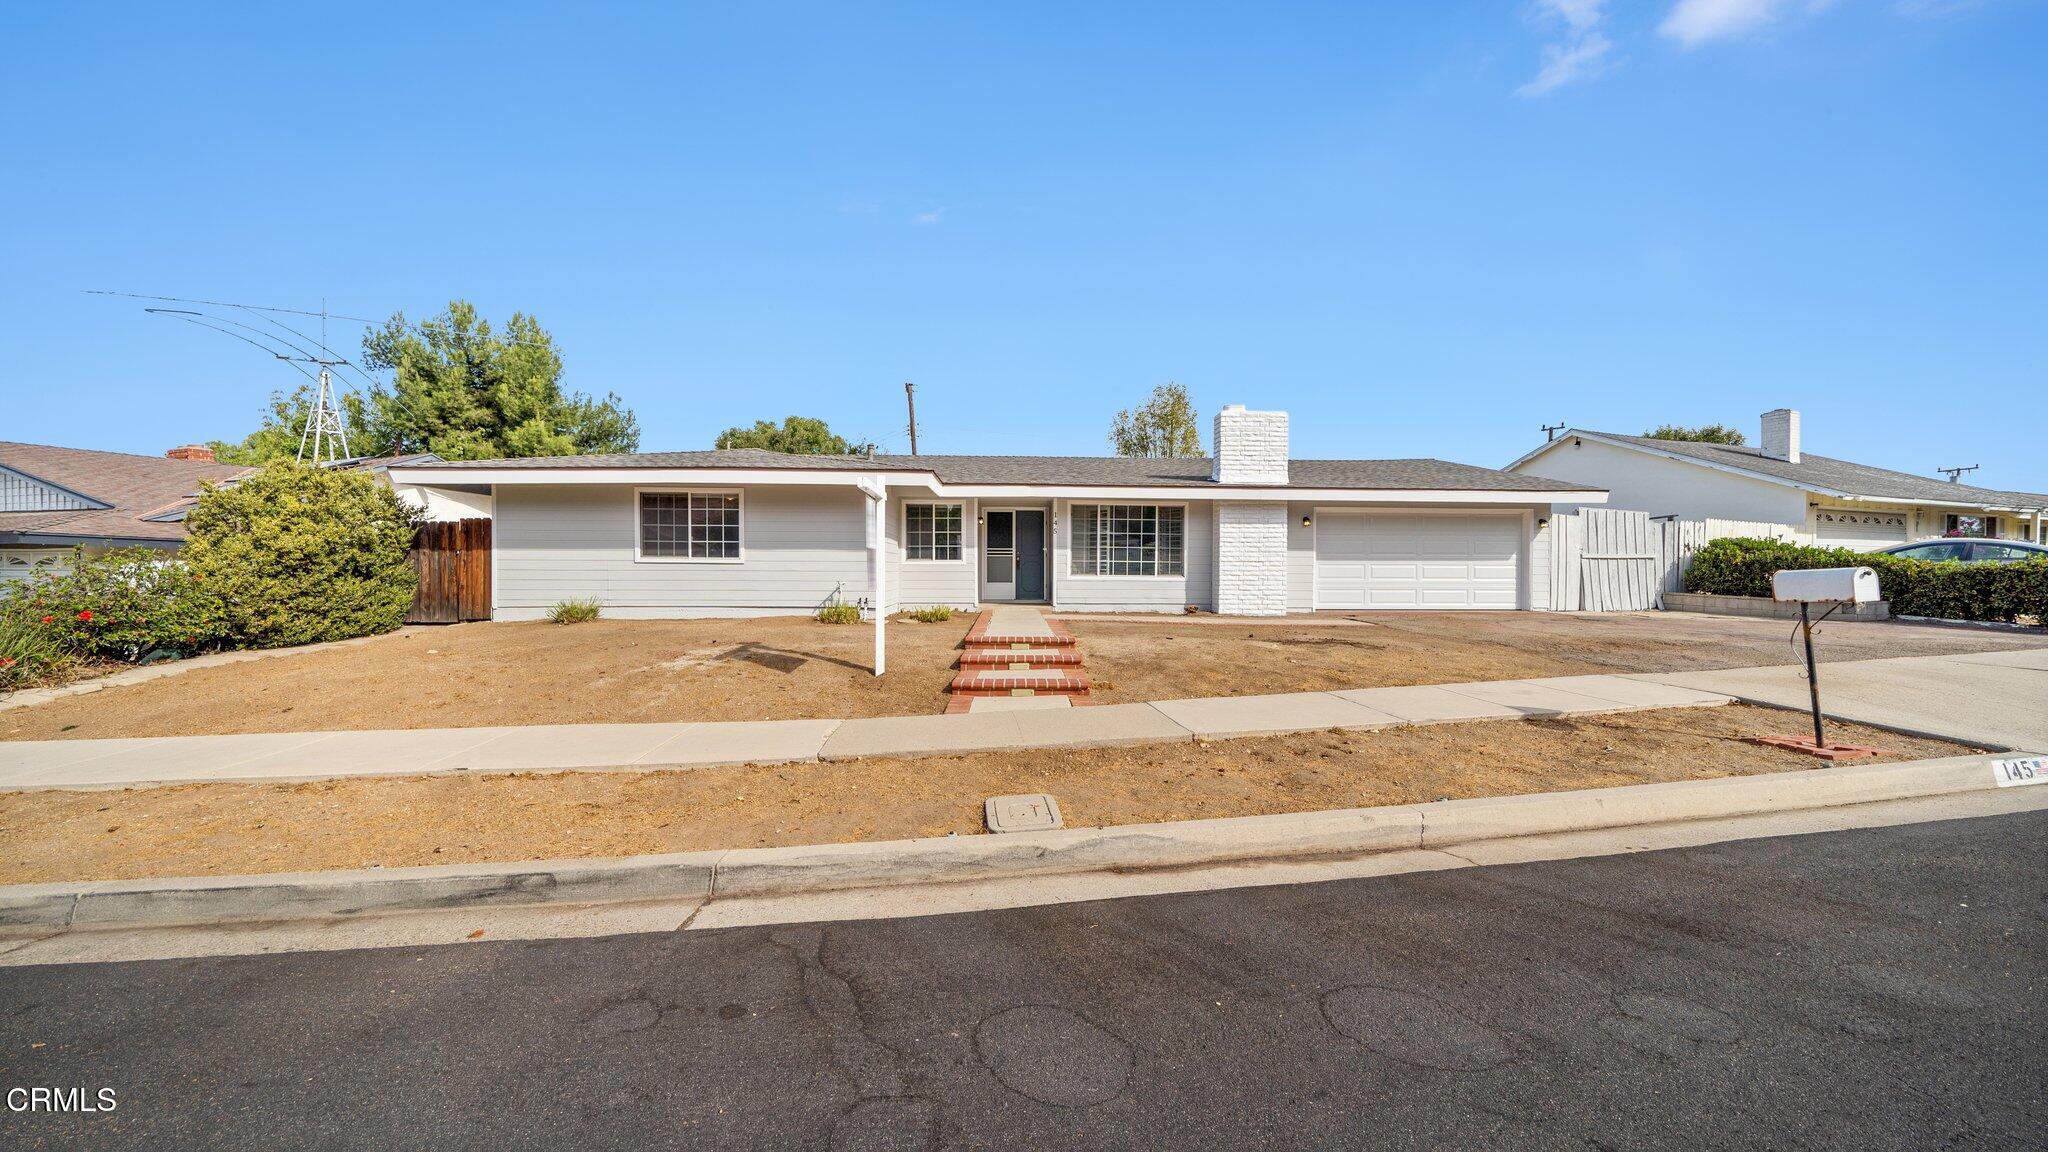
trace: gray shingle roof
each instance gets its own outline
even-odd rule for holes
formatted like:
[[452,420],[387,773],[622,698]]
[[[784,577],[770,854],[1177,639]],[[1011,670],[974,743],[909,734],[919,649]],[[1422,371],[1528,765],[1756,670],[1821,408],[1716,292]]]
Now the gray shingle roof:
[[[728,468],[874,472],[879,471],[934,472],[943,483],[965,485],[1047,485],[1106,487],[1211,487],[1211,461],[1205,457],[1171,458],[935,455],[866,457],[793,455],[755,449],[734,449],[435,463],[417,466],[418,471],[470,468],[553,470],[591,468],[648,469]],[[1289,488],[1586,491],[1585,486],[1434,459],[1354,460],[1298,460],[1291,460]]]
[[245,474],[251,469],[208,461],[187,460],[12,442],[0,442],[0,464],[107,504],[106,509],[0,512],[0,533],[83,540],[124,539],[181,542],[187,534],[183,522],[148,518],[166,515],[191,504],[205,481],[220,481]]
[[1575,434],[1593,435],[1612,440],[1635,443],[1661,451],[1856,496],[1894,500],[1976,503],[1992,507],[2018,507],[2035,508],[2048,506],[2048,496],[1982,489],[1941,479],[1884,469],[1802,452],[1798,464],[1763,456],[1759,448],[1653,438],[1576,429],[1561,435],[1560,440]]

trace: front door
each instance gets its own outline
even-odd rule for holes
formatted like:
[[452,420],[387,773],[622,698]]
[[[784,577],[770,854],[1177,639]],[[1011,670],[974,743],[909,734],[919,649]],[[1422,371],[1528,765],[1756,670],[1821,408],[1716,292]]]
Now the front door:
[[1046,598],[1045,575],[1045,512],[1041,510],[1020,510],[1015,513],[1016,573],[1015,599],[1026,601],[1041,601]]
[[1046,597],[1046,512],[1042,509],[992,509],[985,512],[983,536],[983,599],[993,601],[1043,601]]

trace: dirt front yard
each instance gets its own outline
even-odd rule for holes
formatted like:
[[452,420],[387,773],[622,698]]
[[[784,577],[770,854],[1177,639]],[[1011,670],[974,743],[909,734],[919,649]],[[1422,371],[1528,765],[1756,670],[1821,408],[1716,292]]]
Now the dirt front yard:
[[[0,712],[0,741],[303,731],[554,724],[868,717],[941,713],[970,615],[942,623],[891,622],[888,676],[871,676],[872,628],[823,625],[803,617],[727,620],[472,624],[408,632],[353,646],[195,670]],[[1615,672],[1643,672],[1792,663],[1785,622],[1682,614],[1388,613],[1257,622],[1199,616],[1138,623],[1067,616],[1101,703]],[[1838,623],[1825,626],[1820,643],[1822,658],[1836,660],[2048,646],[2048,635],[1929,625]]]
[[[1796,663],[1790,622],[1681,613],[1536,613],[1380,612],[1288,618],[1282,623],[1250,623],[1200,616],[1149,623],[1062,616],[1079,639],[1101,704],[1182,697],[1257,694],[1602,673],[1647,673]],[[1887,623],[1828,623],[1816,634],[1820,658],[1830,661],[2048,647],[2048,632],[2000,632],[1954,626]]]
[[[266,872],[642,854],[720,848],[982,834],[982,801],[990,795],[1042,791],[1055,795],[1072,827],[1332,809],[1809,769],[1816,761],[1744,740],[1757,734],[1800,735],[1803,716],[1744,704],[1584,717],[1507,721],[1075,751],[656,772],[364,778],[286,785],[207,784],[115,792],[0,793],[0,883]],[[1964,747],[1836,723],[1830,737],[1885,748],[1900,760],[1960,754]]]

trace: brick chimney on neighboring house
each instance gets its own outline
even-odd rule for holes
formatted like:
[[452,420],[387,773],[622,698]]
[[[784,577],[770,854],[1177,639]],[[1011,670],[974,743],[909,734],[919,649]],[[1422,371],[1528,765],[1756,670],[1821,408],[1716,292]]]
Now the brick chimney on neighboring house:
[[203,445],[187,444],[170,449],[164,454],[171,459],[206,462],[216,462],[216,456],[212,449]]
[[1761,454],[1766,457],[1792,463],[1800,463],[1800,413],[1795,410],[1783,408],[1763,413],[1762,418]]

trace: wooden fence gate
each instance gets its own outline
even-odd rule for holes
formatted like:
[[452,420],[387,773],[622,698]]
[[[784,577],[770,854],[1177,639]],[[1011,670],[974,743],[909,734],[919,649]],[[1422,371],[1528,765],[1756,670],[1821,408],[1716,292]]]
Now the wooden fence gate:
[[1581,608],[1586,611],[1643,611],[1656,607],[1663,583],[1660,570],[1661,532],[1653,528],[1647,512],[1618,509],[1584,508],[1579,514],[1583,531]]
[[491,537],[492,521],[486,517],[453,521],[433,521],[422,525],[410,554],[420,579],[413,604],[407,614],[406,623],[450,623],[491,619]]

